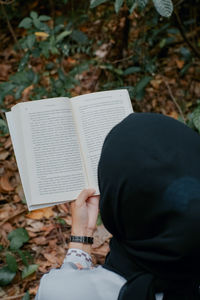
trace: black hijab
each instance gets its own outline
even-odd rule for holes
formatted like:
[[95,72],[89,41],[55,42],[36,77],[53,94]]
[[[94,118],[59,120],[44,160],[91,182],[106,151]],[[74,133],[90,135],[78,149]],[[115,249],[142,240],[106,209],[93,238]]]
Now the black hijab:
[[164,291],[164,300],[187,300],[200,299],[198,289],[200,281],[200,136],[184,124],[171,118],[159,114],[147,113],[132,113],[112,129],[105,139],[98,168],[98,176],[100,192],[100,211],[104,225],[113,236],[110,243],[110,252],[107,256],[104,267],[121,275],[127,279],[126,283],[121,289],[118,299],[122,300],[146,300],[155,299],[155,293]]

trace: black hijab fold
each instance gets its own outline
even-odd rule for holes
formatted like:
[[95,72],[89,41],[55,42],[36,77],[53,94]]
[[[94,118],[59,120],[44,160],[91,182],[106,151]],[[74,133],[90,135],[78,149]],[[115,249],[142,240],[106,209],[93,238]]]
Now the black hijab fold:
[[103,266],[125,277],[127,281],[120,291],[118,299],[155,300],[155,293],[164,291],[164,300],[188,300],[199,299],[198,287],[200,280],[200,136],[195,132],[182,123],[173,119],[159,114],[143,113],[133,113],[112,129],[105,139],[98,168],[98,176],[100,192],[100,210],[102,219],[105,226],[113,235],[110,245],[110,251]]

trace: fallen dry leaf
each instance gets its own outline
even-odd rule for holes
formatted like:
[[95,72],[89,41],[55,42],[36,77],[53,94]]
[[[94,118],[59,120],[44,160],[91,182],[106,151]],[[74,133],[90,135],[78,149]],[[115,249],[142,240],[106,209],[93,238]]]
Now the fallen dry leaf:
[[26,228],[28,231],[34,232],[38,232],[43,231],[44,224],[42,222],[29,219],[27,219],[27,223],[28,227],[27,225]]
[[38,245],[46,245],[48,242],[45,236],[39,236],[37,237],[36,237],[30,240],[30,243],[34,243]]
[[43,218],[47,218],[47,219],[53,216],[54,215],[53,208],[51,207],[48,207],[44,208],[36,210],[33,211],[28,214],[27,215],[26,217],[34,220],[38,220]]
[[8,137],[4,145],[5,150],[6,149],[10,148],[11,144],[12,145],[11,139],[12,138]]
[[92,254],[97,255],[103,256],[105,257],[109,251],[109,244],[107,243],[105,243],[99,247],[94,249],[93,247],[92,252]]
[[179,115],[178,114],[176,111],[171,111],[173,112],[166,114],[169,116],[173,118],[178,120]]
[[92,248],[97,248],[103,244],[106,242],[104,241],[108,241],[112,236],[105,228],[102,223],[102,225],[98,226],[94,234],[94,245],[93,243]]
[[10,172],[6,172],[5,174],[1,176],[0,181],[0,191],[3,193],[5,193],[13,191],[14,187],[12,186],[10,181],[11,179],[12,176],[13,178],[13,174]]
[[0,160],[4,160],[8,157],[10,153],[9,152],[4,150],[5,151],[1,151],[0,154]]
[[156,89],[159,89],[160,85],[162,82],[162,80],[160,79],[154,79],[156,80],[151,80],[150,82],[152,86]]
[[186,61],[177,59],[175,60],[178,68],[181,69],[182,69],[185,63],[185,62]]

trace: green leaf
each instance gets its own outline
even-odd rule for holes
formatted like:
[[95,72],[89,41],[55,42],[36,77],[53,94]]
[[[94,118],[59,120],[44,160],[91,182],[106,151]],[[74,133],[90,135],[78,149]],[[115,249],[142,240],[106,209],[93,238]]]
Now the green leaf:
[[45,15],[41,15],[41,17],[40,15],[38,19],[41,21],[48,21],[52,18],[49,16]]
[[84,44],[88,42],[88,38],[87,35],[82,32],[78,30],[73,30],[73,32],[71,34],[71,38],[79,44]]
[[154,5],[157,11],[161,16],[166,17],[170,17],[173,11],[173,4],[171,0],[153,0]]
[[28,261],[25,254],[22,250],[19,249],[16,251],[20,257],[22,261],[25,266],[28,266]]
[[29,59],[30,54],[28,51],[22,58],[19,64],[18,68],[18,72],[19,72],[23,71],[26,66]]
[[60,42],[61,41],[67,36],[68,36],[73,32],[70,30],[71,31],[67,30],[65,31],[64,31],[58,35],[57,35],[56,39],[56,43]]
[[26,87],[26,86],[27,85],[23,84],[17,88],[14,96],[16,99],[17,100],[19,100],[22,94],[22,93]]
[[37,12],[33,11],[31,11],[30,15],[32,19],[37,19],[38,17],[38,16]]
[[116,13],[118,13],[120,9],[123,4],[123,0],[115,0],[115,4],[114,5]]
[[26,42],[29,49],[31,50],[36,40],[36,38],[35,34],[30,34],[32,35],[28,35]]
[[25,266],[23,270],[22,271],[22,279],[23,279],[29,276],[35,272],[38,268],[38,265],[36,264],[30,264],[32,265]]
[[8,127],[6,121],[5,121],[2,119],[0,119],[0,136],[1,134],[4,135],[6,134],[9,133]]
[[33,23],[36,28],[42,31],[43,31],[44,27],[44,23],[43,23],[38,19],[33,19]]
[[32,24],[32,19],[28,17],[25,18],[20,22],[18,26],[19,28],[23,28],[27,29],[31,28]]
[[10,248],[13,249],[18,249],[25,243],[29,240],[29,237],[27,232],[26,229],[22,228],[18,228],[14,230],[8,234],[8,238],[10,242]]
[[144,77],[139,81],[135,87],[135,96],[136,100],[140,100],[144,97],[145,91],[145,89],[149,82],[151,81],[152,77],[150,76],[146,76]]
[[100,214],[98,214],[97,222],[96,225],[98,226],[102,224],[102,220]]
[[21,300],[30,300],[30,295],[28,291],[26,293]]
[[14,278],[16,274],[15,272],[9,271],[11,270],[7,267],[9,266],[6,266],[0,269],[0,286],[4,286],[9,284]]
[[109,0],[91,0],[90,3],[90,8],[94,8],[103,3],[107,2]]
[[132,14],[132,13],[136,7],[137,5],[137,4],[136,0],[126,0],[126,1],[130,14]]
[[125,70],[124,73],[125,76],[128,75],[135,73],[138,73],[142,71],[141,67],[133,66],[134,67],[130,67]]
[[18,268],[16,260],[14,256],[8,253],[6,255],[6,262],[10,271],[14,273],[16,273]]
[[142,9],[144,9],[146,5],[148,2],[148,0],[137,0],[138,6]]
[[196,108],[192,114],[192,120],[195,127],[199,132],[200,134],[200,106],[197,108]]

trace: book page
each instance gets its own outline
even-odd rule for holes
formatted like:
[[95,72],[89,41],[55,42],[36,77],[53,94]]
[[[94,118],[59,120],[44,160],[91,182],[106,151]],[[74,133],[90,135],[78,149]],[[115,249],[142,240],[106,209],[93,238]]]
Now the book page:
[[70,99],[72,106],[73,110],[73,114],[76,122],[77,130],[81,144],[81,149],[84,160],[87,167],[87,171],[89,186],[95,188],[98,194],[99,193],[97,177],[97,168],[103,143],[106,136],[111,129],[133,111],[129,95],[127,90],[113,90],[115,91],[110,91],[94,93],[86,95],[75,97]]
[[10,135],[11,137],[17,164],[19,170],[20,176],[24,191],[27,203],[29,203],[31,200],[30,186],[27,174],[28,170],[27,172],[26,163],[24,157],[25,157],[23,144],[24,144],[23,138],[22,137],[22,133],[20,129],[20,121],[18,117],[18,110],[15,114],[11,111],[6,113],[6,116],[9,128]]
[[20,103],[13,108],[13,111],[17,110],[17,106],[20,113],[20,117],[21,121],[24,140],[25,154],[30,185],[31,201],[30,206],[54,203],[58,202],[69,201],[75,199],[82,189],[87,187],[87,181],[84,169],[78,140],[74,124],[70,103],[67,98],[54,98],[24,103]]

